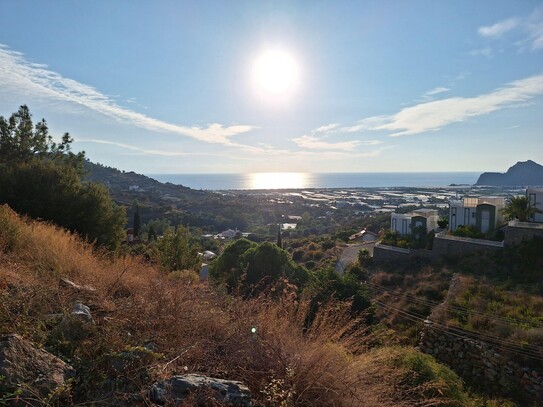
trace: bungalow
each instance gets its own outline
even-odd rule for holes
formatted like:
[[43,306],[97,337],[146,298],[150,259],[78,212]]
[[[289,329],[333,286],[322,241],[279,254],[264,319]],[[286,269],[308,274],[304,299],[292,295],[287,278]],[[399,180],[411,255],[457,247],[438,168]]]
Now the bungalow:
[[429,209],[421,208],[408,213],[403,214],[393,213],[391,215],[391,230],[402,235],[414,234],[416,231],[415,229],[422,226],[427,233],[437,228],[438,215],[438,211],[434,209]]
[[528,188],[526,192],[527,199],[530,206],[536,208],[540,210],[540,212],[531,215],[528,220],[532,222],[536,222],[543,223],[543,189],[541,188],[537,189],[533,188]]
[[461,200],[452,200],[449,204],[449,228],[452,232],[462,225],[466,226],[471,225],[476,226],[480,231],[484,233],[499,226],[503,221],[503,216],[501,210],[505,205],[504,197],[499,197],[488,196],[484,197],[466,197]]

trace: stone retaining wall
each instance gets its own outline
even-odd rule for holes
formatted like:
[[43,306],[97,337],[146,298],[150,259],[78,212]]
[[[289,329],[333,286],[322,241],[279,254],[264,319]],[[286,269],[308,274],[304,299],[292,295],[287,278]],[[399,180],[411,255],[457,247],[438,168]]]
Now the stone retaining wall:
[[489,344],[460,334],[456,331],[452,332],[427,321],[423,330],[419,346],[420,350],[435,357],[439,361],[446,364],[463,378],[467,382],[489,391],[504,395],[520,395],[540,406],[543,405],[543,375],[535,370],[521,366],[510,358],[497,351]]
[[410,254],[410,250],[391,246],[385,245],[379,243],[375,245],[373,252],[373,261],[376,263],[382,263],[390,261],[404,260],[409,258]]
[[543,224],[526,223],[526,222],[511,221],[506,228],[505,233],[505,244],[510,245],[520,244],[523,240],[527,241],[532,239],[535,237],[543,238]]

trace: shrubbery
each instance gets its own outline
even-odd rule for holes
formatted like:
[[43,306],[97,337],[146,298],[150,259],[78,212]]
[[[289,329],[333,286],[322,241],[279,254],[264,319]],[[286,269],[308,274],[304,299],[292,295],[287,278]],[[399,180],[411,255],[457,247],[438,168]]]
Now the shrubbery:
[[86,239],[112,249],[116,249],[124,235],[126,220],[124,209],[119,207],[110,199],[107,189],[100,184],[82,182],[84,153],[73,154],[70,150],[71,139],[68,134],[64,135],[60,144],[55,144],[48,132],[47,126],[44,120],[33,126],[30,113],[26,105],[22,107],[8,119],[0,116],[0,204],[7,204],[17,212],[39,219],[48,220],[79,234]]

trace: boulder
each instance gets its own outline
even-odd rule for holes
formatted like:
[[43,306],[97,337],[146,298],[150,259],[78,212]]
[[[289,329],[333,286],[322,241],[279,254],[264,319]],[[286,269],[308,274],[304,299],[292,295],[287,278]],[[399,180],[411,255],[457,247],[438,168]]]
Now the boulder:
[[0,394],[9,394],[18,390],[22,393],[18,396],[26,401],[25,405],[40,404],[38,400],[46,397],[56,390],[60,389],[66,384],[67,380],[75,375],[74,369],[57,357],[36,347],[30,342],[15,334],[0,337],[0,375],[2,379],[0,383]]
[[176,375],[164,381],[154,384],[149,391],[148,395],[150,400],[155,403],[162,404],[169,402],[178,402],[186,399],[189,395],[202,396],[210,396],[219,402],[235,406],[252,407],[251,394],[247,386],[241,382],[208,377],[196,374],[188,374],[186,375]]
[[71,315],[72,315],[84,321],[90,323],[94,323],[91,312],[89,307],[85,305],[80,302],[76,302],[73,307],[72,310]]

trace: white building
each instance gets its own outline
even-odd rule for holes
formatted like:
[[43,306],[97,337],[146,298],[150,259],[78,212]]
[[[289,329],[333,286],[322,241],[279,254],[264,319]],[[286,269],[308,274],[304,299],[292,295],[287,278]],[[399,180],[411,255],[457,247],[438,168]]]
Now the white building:
[[416,209],[415,211],[403,214],[393,213],[391,215],[391,230],[402,235],[407,235],[414,234],[417,227],[422,227],[425,229],[426,233],[437,228],[438,215],[438,211],[434,209],[423,209]]
[[526,192],[526,197],[527,195],[528,202],[531,207],[535,207],[541,211],[540,213],[536,213],[529,217],[528,221],[534,222],[538,222],[543,223],[543,189],[541,188],[537,189],[533,188],[529,188]]
[[449,204],[449,228],[452,232],[460,226],[466,226],[470,225],[475,226],[483,233],[495,228],[503,223],[503,215],[501,211],[505,205],[504,197],[499,197],[488,196],[484,197],[466,197],[461,200],[452,200]]

